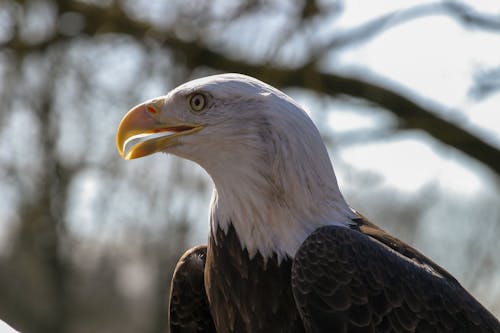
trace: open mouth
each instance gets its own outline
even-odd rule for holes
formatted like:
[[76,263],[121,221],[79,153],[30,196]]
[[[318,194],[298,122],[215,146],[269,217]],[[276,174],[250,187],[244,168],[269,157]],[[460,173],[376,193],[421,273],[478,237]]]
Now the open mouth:
[[156,128],[128,137],[123,145],[123,157],[128,160],[145,156],[155,152],[162,151],[171,146],[178,144],[178,142],[175,138],[196,132],[202,129],[203,127],[199,125],[181,125],[169,127]]

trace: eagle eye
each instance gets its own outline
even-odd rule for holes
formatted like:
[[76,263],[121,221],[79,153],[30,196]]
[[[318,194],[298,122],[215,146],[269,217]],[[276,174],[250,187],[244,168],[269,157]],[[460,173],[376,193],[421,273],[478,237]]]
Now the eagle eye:
[[189,100],[189,104],[191,109],[196,112],[200,112],[201,111],[205,108],[206,104],[206,98],[203,94],[199,93],[197,93],[190,96]]

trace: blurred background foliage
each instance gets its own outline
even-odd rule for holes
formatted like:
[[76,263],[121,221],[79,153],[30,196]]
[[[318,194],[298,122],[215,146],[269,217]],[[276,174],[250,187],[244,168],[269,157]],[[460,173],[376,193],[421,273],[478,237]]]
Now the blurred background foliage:
[[[446,267],[495,314],[500,316],[500,204],[500,124],[498,91],[500,86],[500,46],[492,44],[489,51],[498,55],[496,63],[482,64],[479,49],[474,71],[460,74],[466,84],[465,103],[447,103],[432,96],[441,94],[432,71],[452,60],[439,56],[447,46],[445,39],[432,46],[425,43],[432,38],[424,31],[403,38],[403,46],[387,48],[384,58],[393,59],[409,45],[430,49],[427,59],[410,58],[414,73],[428,72],[428,89],[398,81],[398,73],[385,73],[366,64],[345,62],[346,55],[381,41],[391,33],[417,22],[432,25],[436,17],[476,38],[492,38],[500,44],[500,8],[493,12],[474,7],[475,2],[443,1],[422,2],[372,1],[361,4],[356,0],[304,1],[255,0],[243,1],[178,0],[174,1],[90,0],[86,1],[44,0],[0,1],[0,263],[0,318],[23,332],[167,332],[167,299],[170,277],[177,259],[188,246],[207,240],[207,215],[211,186],[209,178],[196,165],[160,154],[132,162],[122,162],[115,149],[114,136],[119,120],[131,106],[163,93],[189,79],[220,72],[238,72],[252,75],[288,92],[306,106],[322,131],[333,158],[342,189],[350,203],[376,223],[410,243]],[[469,108],[482,104],[490,118],[481,126],[470,120]],[[353,22],[344,23],[352,5],[359,11]],[[463,52],[475,47],[464,39]],[[445,86],[452,83],[453,77],[444,77]],[[416,179],[418,186],[407,185]],[[458,51],[453,59],[464,56]]]

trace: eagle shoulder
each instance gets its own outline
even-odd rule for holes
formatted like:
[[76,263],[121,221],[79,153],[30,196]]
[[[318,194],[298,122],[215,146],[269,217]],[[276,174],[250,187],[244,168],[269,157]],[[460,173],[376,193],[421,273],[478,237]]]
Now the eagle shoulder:
[[[335,226],[327,226],[316,229],[301,245],[294,259],[292,267],[292,288],[295,301],[308,333],[339,332],[478,332],[500,333],[500,324],[496,318],[484,308],[455,280],[429,266],[418,252],[416,259],[407,253],[399,253],[396,246],[392,247],[358,230]],[[403,252],[411,251],[411,247],[407,246]]]

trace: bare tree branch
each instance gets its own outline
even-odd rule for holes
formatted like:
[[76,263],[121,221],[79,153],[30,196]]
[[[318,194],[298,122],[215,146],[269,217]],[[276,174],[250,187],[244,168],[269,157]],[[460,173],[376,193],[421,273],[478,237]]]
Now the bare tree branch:
[[451,15],[465,25],[474,27],[486,30],[490,30],[496,32],[500,31],[500,13],[497,13],[497,15],[493,15],[479,12],[474,9],[470,6],[454,1],[448,1],[442,4],[447,14]]
[[413,6],[406,9],[394,11],[375,18],[356,27],[350,28],[346,31],[336,31],[332,37],[323,45],[319,46],[313,54],[315,59],[319,59],[326,51],[337,50],[340,48],[367,41],[389,29],[412,20],[427,16],[438,15],[444,15],[455,19],[460,23],[465,25],[487,30],[500,31],[500,15],[496,16],[479,13],[469,6],[456,2],[447,1]]
[[[190,206],[169,206],[162,194],[162,186],[152,187],[150,181],[142,180],[132,189],[121,177],[127,172],[112,156],[101,159],[90,155],[66,158],[67,152],[58,145],[75,123],[79,132],[87,133],[85,143],[79,142],[77,136],[68,136],[68,147],[92,147],[113,145],[112,139],[98,134],[108,133],[116,112],[107,112],[110,105],[130,100],[144,93],[136,87],[151,87],[143,82],[153,77],[152,85],[158,86],[158,80],[183,81],[190,72],[240,72],[252,75],[280,88],[299,87],[324,96],[348,96],[383,108],[393,115],[398,124],[390,123],[390,128],[359,134],[352,132],[357,138],[384,138],[401,129],[417,129],[479,161],[500,176],[500,149],[443,116],[443,107],[420,100],[418,96],[387,86],[379,78],[328,72],[317,65],[325,54],[376,37],[388,29],[422,16],[444,15],[467,27],[500,31],[497,18],[455,2],[442,2],[417,6],[380,16],[355,28],[333,31],[330,38],[316,38],[316,29],[341,11],[341,0],[327,7],[320,1],[300,1],[286,8],[285,21],[271,41],[257,49],[260,61],[234,56],[214,32],[232,31],[234,27],[281,10],[280,3],[266,0],[243,1],[226,12],[214,10],[211,1],[173,1],[168,4],[171,16],[166,24],[156,24],[145,19],[146,13],[131,12],[130,1],[112,0],[101,6],[95,1],[45,0],[50,12],[38,38],[32,38],[22,31],[25,15],[8,15],[14,29],[0,40],[0,54],[8,59],[3,63],[15,69],[15,75],[5,75],[4,104],[10,106],[21,100],[28,106],[41,132],[34,141],[41,146],[36,177],[29,177],[13,164],[5,167],[4,174],[33,185],[36,196],[24,195],[27,190],[18,185],[19,200],[13,209],[17,228],[12,237],[12,251],[0,259],[0,294],[4,296],[0,305],[0,315],[23,330],[46,332],[68,332],[74,328],[81,331],[160,332],[165,328],[169,273],[181,250],[188,241]],[[103,225],[118,224],[137,239],[149,244],[142,255],[138,251],[133,257],[142,260],[146,258],[153,269],[149,272],[153,279],[135,277],[147,292],[132,298],[116,278],[129,278],[117,258],[129,263],[132,253],[129,239],[121,244],[116,254],[86,253],[85,247],[94,246],[99,235],[84,236],[86,244],[76,244],[74,236],[81,237],[74,225],[81,217],[85,222],[95,218]],[[100,70],[108,65],[107,56],[117,54],[114,45],[130,47],[135,51],[133,82],[107,85],[99,81]],[[419,217],[411,212],[421,212],[424,208],[411,200],[410,208],[396,214],[399,227],[404,226],[411,236],[416,235]],[[163,223],[166,229],[154,229],[155,238],[148,238],[147,232],[139,237],[132,227],[123,227],[121,222],[145,218]],[[293,68],[280,66],[275,56],[284,56],[298,40],[302,45],[301,62]],[[182,193],[201,192],[200,187],[188,188],[180,167],[171,164],[168,182],[170,190],[182,182]],[[482,93],[498,88],[498,73],[493,71],[482,77]],[[36,0],[8,1],[14,12],[28,12]],[[470,271],[475,278],[480,265],[483,271],[494,256],[492,251]],[[77,104],[72,114],[80,111],[81,117],[65,118],[67,105]],[[142,167],[140,175],[150,174],[152,183],[159,181],[153,169]],[[91,269],[85,261],[102,255],[103,259]],[[86,102],[100,111],[95,114],[83,113]],[[72,251],[81,246],[86,254],[73,256]],[[90,215],[70,215],[79,209],[85,209]],[[120,212],[124,207],[136,209],[140,212]],[[30,77],[37,77],[41,81],[33,80],[35,88],[30,88]],[[353,139],[347,135],[339,139],[352,143]],[[103,54],[102,62],[90,57]],[[494,207],[496,196],[485,206]],[[113,56],[112,65],[123,66]],[[103,126],[93,129],[93,120]],[[496,221],[491,213],[487,221]],[[148,230],[142,224],[137,231]],[[425,195],[429,203],[436,200]],[[133,313],[127,321],[121,319]],[[111,42],[103,46],[102,40]]]
[[[108,32],[126,33],[136,38],[141,43],[146,34],[167,48],[174,52],[180,62],[188,68],[195,68],[202,64],[220,71],[248,73],[279,87],[296,86],[331,95],[343,94],[362,99],[380,106],[386,109],[396,116],[404,127],[421,130],[427,133],[440,142],[450,146],[483,163],[498,175],[500,175],[500,149],[453,123],[439,116],[439,112],[431,107],[423,105],[393,90],[363,79],[342,75],[322,72],[312,64],[307,64],[300,68],[280,68],[266,64],[255,65],[241,59],[232,59],[222,53],[213,50],[199,41],[186,41],[179,38],[172,32],[155,29],[150,23],[129,17],[120,7],[115,5],[109,8],[103,8],[79,2],[72,2],[58,1],[64,4],[59,9],[78,12],[86,18],[87,24],[83,32],[92,35]],[[444,7],[464,18],[466,7],[451,4]],[[469,18],[469,22],[478,22],[478,18],[471,14],[474,19]],[[433,8],[421,7],[420,11],[425,12]],[[17,44],[11,45],[6,45],[14,48]]]
[[[483,163],[498,175],[500,175],[500,149],[494,146],[450,121],[440,117],[438,111],[429,107],[425,107],[405,96],[382,86],[357,78],[328,73],[323,73],[314,68],[307,66],[297,69],[286,69],[267,66],[246,64],[242,62],[230,59],[218,53],[193,45],[192,50],[198,48],[197,57],[205,58],[205,64],[222,71],[250,73],[274,85],[281,87],[301,87],[331,95],[337,95],[342,94],[366,100],[382,107],[396,116],[405,128],[422,130],[440,142],[450,146]],[[187,58],[194,63],[198,60]]]

